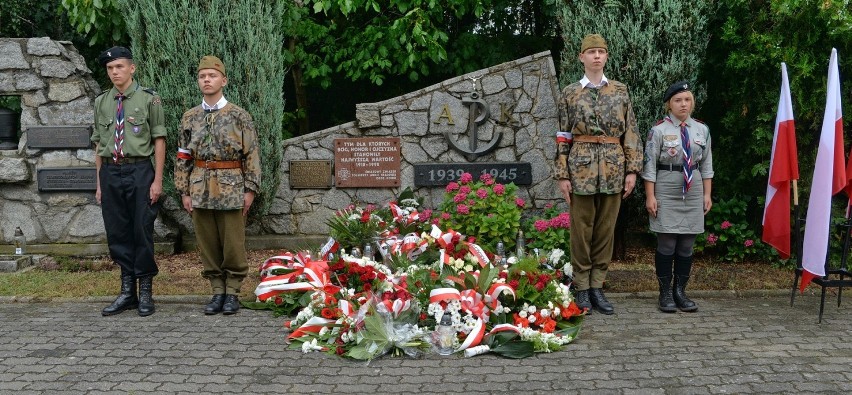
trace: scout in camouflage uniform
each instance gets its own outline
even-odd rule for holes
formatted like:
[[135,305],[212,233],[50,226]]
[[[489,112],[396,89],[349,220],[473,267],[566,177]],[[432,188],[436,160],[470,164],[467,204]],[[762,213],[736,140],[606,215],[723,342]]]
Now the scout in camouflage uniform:
[[582,40],[579,59],[584,66],[585,75],[581,80],[565,87],[559,104],[560,130],[557,134],[557,157],[555,163],[555,177],[570,208],[571,220],[571,251],[575,285],[577,290],[576,302],[580,308],[589,310],[593,307],[604,314],[612,314],[614,310],[602,291],[613,248],[614,229],[622,198],[628,198],[635,186],[636,176],[642,169],[642,146],[626,85],[606,78],[603,73],[608,54],[605,39],[598,34],[590,34]]
[[687,82],[681,81],[671,85],[662,97],[669,114],[650,130],[646,144],[644,168],[642,174],[646,192],[646,208],[649,212],[650,230],[656,233],[658,242],[655,257],[655,263],[659,286],[659,310],[669,313],[679,310],[689,312],[696,311],[699,307],[685,295],[685,287],[691,272],[693,248],[697,235],[704,232],[704,215],[712,208],[711,187],[713,172],[710,134],[707,126],[691,117],[694,106],[694,98]]
[[202,275],[210,281],[214,296],[204,310],[205,314],[235,314],[240,306],[237,294],[248,271],[245,246],[245,218],[259,189],[261,172],[258,141],[250,114],[243,109],[227,101],[222,94],[227,81],[225,68],[221,60],[213,56],[204,56],[199,63],[197,79],[203,95],[202,104],[185,112],[181,121],[178,152],[175,168],[175,183],[182,196],[183,207],[191,213],[204,269]]
[[165,141],[166,131],[161,98],[152,90],[141,87],[133,78],[135,67],[130,50],[123,47],[113,47],[100,54],[98,60],[105,68],[114,87],[95,99],[94,118],[94,131],[90,139],[95,145],[95,161],[97,172],[96,200],[101,205],[110,256],[121,267],[121,291],[116,300],[101,311],[104,316],[117,314],[128,309],[137,309],[140,316],[152,315],[155,310],[152,298],[152,279],[159,272],[154,257],[153,227],[159,209],[165,156]]

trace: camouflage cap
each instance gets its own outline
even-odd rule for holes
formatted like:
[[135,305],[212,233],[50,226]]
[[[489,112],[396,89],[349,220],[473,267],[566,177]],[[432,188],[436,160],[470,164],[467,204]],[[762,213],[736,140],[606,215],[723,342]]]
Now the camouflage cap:
[[608,49],[606,41],[600,34],[587,34],[583,39],[581,43],[581,53],[582,53],[591,48],[602,48],[606,50]]
[[223,76],[226,76],[225,67],[222,61],[216,56],[209,55],[201,58],[198,67],[197,71],[204,69],[214,69],[222,73]]
[[131,51],[127,48],[119,46],[115,46],[104,51],[99,55],[97,59],[100,65],[105,66],[114,60],[121,59],[133,59]]
[[665,103],[669,101],[673,96],[681,92],[688,91],[690,90],[689,85],[687,81],[678,81],[670,86],[666,91],[663,97],[663,102]]

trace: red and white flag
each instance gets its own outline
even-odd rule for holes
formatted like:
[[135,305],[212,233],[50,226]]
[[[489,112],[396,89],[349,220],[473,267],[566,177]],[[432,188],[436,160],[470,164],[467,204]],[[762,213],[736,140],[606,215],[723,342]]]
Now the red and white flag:
[[838,63],[836,49],[832,49],[828,74],[827,95],[825,110],[806,219],[802,260],[803,268],[800,290],[803,291],[813,278],[825,276],[825,262],[829,237],[831,213],[831,197],[847,187],[847,178],[844,157],[841,102]]
[[783,260],[791,256],[790,238],[791,234],[790,217],[790,182],[799,178],[794,120],[786,64],[781,63],[782,78],[781,91],[779,100],[772,147],[763,220],[763,229],[762,240],[776,249]]

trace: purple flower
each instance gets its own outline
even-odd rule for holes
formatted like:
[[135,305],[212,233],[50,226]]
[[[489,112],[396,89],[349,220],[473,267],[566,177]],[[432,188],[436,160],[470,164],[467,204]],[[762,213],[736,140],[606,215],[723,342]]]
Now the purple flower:
[[463,204],[458,204],[456,210],[459,214],[469,214],[470,211],[468,206]]
[[459,184],[455,182],[450,182],[446,187],[446,192],[448,192],[448,193],[456,190],[459,189]]
[[503,184],[496,184],[493,189],[495,194],[499,196],[503,195],[504,191],[505,193],[505,188]]
[[721,229],[725,230],[726,229],[730,228],[732,225],[729,221],[725,220],[727,221],[723,221],[721,225]]
[[488,193],[488,191],[484,188],[480,188],[476,191],[476,195],[481,199],[483,199],[487,197]]
[[746,239],[748,240],[745,240],[744,245],[746,247],[750,247],[754,245],[754,241],[750,239]]
[[467,183],[471,182],[473,180],[473,176],[469,173],[466,172],[462,174],[460,178],[460,182],[464,184]]

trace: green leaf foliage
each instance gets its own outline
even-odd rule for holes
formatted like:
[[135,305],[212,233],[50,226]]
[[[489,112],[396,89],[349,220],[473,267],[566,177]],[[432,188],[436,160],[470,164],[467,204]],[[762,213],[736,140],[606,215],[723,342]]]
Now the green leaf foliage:
[[[126,20],[137,70],[136,76],[142,85],[154,88],[162,97],[169,134],[167,138],[167,152],[175,152],[180,119],[184,111],[200,104],[201,96],[195,77],[199,59],[205,55],[215,55],[223,59],[229,79],[224,96],[230,101],[246,109],[252,116],[261,147],[262,177],[261,190],[251,212],[256,215],[264,213],[273,201],[280,179],[283,103],[282,92],[284,73],[283,49],[284,34],[280,24],[284,9],[282,2],[259,0],[232,2],[220,0],[118,0]],[[174,156],[170,154],[167,158],[166,177],[172,179]]]

